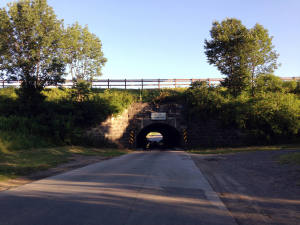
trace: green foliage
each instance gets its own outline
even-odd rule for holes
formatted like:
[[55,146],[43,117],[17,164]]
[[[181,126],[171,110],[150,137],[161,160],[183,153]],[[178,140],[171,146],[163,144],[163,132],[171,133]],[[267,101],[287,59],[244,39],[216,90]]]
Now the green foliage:
[[[240,107],[241,110],[239,114],[236,115],[236,122],[239,127],[243,127],[251,132],[254,136],[266,138],[268,141],[277,137],[286,137],[293,136],[299,133],[300,125],[300,102],[295,95],[291,94],[277,93],[264,93],[254,98],[249,98],[245,103],[243,107]],[[235,108],[230,109],[231,113]]]
[[66,28],[65,32],[64,39],[66,63],[67,63],[73,79],[78,80],[76,79],[83,80],[92,81],[95,77],[101,75],[101,68],[107,60],[103,55],[102,49],[102,45],[100,39],[95,35],[89,32],[87,25],[83,28],[77,23],[76,23]]
[[278,67],[277,60],[279,55],[274,49],[274,45],[273,47],[272,42],[273,36],[270,37],[267,29],[265,29],[261,24],[256,24],[253,28],[248,30],[250,38],[248,38],[246,46],[246,60],[248,67],[249,72],[250,70],[251,76],[251,87],[252,97],[254,94],[255,84],[255,80],[258,75],[266,73],[272,73]]
[[171,102],[175,102],[180,103],[184,102],[185,95],[184,93],[186,89],[187,88],[164,88],[162,89],[146,89],[142,91],[141,96],[141,100],[144,102],[151,102],[155,104],[166,103]]
[[52,8],[48,6],[46,0],[18,0],[20,1],[10,3],[7,10],[4,8],[0,9],[0,51],[1,55],[0,60],[0,69],[3,74],[4,72],[9,79],[17,79],[22,81],[21,87],[17,92],[22,100],[26,102],[30,101],[34,102],[43,100],[43,96],[40,93],[46,85],[52,85],[63,81],[62,77],[65,69],[62,56],[62,43],[61,39],[62,33],[62,21],[58,20]]
[[236,96],[251,87],[252,95],[254,94],[255,80],[256,76],[262,73],[270,73],[277,68],[277,62],[278,54],[273,50],[272,39],[269,35],[267,30],[262,27],[261,25],[257,24],[251,29],[247,29],[241,22],[242,21],[232,18],[223,20],[221,23],[215,21],[210,32],[212,40],[205,40],[205,51],[209,63],[216,65],[222,74],[227,75],[222,85],[228,88],[232,95]]
[[203,119],[216,116],[218,112],[226,100],[223,96],[221,88],[210,87],[207,82],[194,82],[191,86],[186,92],[186,101],[189,113],[190,116],[197,115],[197,117],[199,117]]
[[296,86],[295,91],[294,89],[294,93],[299,95],[300,97],[300,80],[298,80]]
[[[287,93],[282,85],[278,80],[272,76],[266,76],[265,79],[261,78],[264,84],[267,83],[269,86],[262,85],[259,93],[254,97],[250,96],[246,93],[234,98],[225,90],[219,87],[209,87],[204,83],[194,85],[186,91],[188,108],[189,115],[195,118],[205,119],[209,118],[223,120],[224,126],[235,127],[242,129],[257,141],[266,142],[274,141],[282,139],[296,137],[300,131],[300,100],[295,94]],[[280,83],[279,88],[276,86],[279,82]],[[275,81],[275,86],[271,88]],[[272,82],[269,82],[271,78]]]
[[72,93],[71,95],[73,100],[80,102],[87,101],[91,92],[91,83],[87,81],[83,80],[74,80],[73,83]]
[[115,114],[120,112],[126,108],[132,103],[135,101],[136,101],[136,99],[130,92],[122,90],[118,90],[106,89],[103,93],[95,92],[91,95],[91,97],[93,100],[94,101],[98,101],[102,99],[110,104],[110,112],[111,114]]
[[205,39],[205,53],[207,56],[209,64],[213,64],[217,66],[221,73],[227,76],[223,84],[226,87],[228,87],[232,94],[236,96],[242,92],[249,84],[250,76],[249,71],[247,71],[246,62],[244,51],[245,38],[248,31],[246,27],[242,24],[240,20],[234,19],[227,19],[220,22],[214,22],[210,34],[212,39],[209,41]]
[[291,81],[287,81],[283,82],[283,87],[285,91],[285,92],[290,93],[297,93],[297,81],[293,80]]
[[49,102],[53,102],[57,103],[61,102],[65,102],[70,100],[70,96],[72,96],[73,90],[74,89],[68,88],[64,88],[60,87],[58,88],[47,88],[42,91],[42,94],[46,96],[46,98],[45,100]]
[[55,147],[47,148],[22,149],[16,150],[9,150],[2,145],[0,140],[0,181],[21,176],[25,176],[33,173],[39,171],[48,169],[62,163],[70,161],[73,157],[77,155],[82,156],[92,156],[113,157],[125,154],[129,151],[124,150],[91,148],[74,146]]
[[270,74],[263,74],[259,76],[256,81],[256,91],[261,93],[266,92],[284,92],[284,82],[278,77],[274,75]]
[[[63,75],[64,77],[66,66],[74,79],[91,81],[95,76],[101,76],[101,68],[107,60],[103,57],[102,46],[100,39],[89,31],[87,25],[83,28],[77,23],[64,29],[62,21],[57,19],[53,9],[47,4],[47,0],[18,0],[7,5],[9,7],[0,9],[0,77],[9,80],[21,80],[21,88],[16,91],[19,96],[19,100],[24,102],[24,104],[31,104],[33,108],[46,98],[42,93],[45,86],[57,85],[64,82]],[[82,101],[89,93],[83,94],[83,83],[80,81],[74,86],[78,93],[74,93],[78,101]],[[89,89],[85,88],[85,91]]]
[[276,76],[272,74],[262,74],[258,76],[255,82],[255,91],[259,93],[270,92],[292,93],[296,93],[297,91],[297,83],[295,80],[289,81],[285,81],[281,80],[281,78]]
[[22,104],[16,96],[14,89],[10,88],[0,89],[0,130],[1,136],[0,140],[6,145],[8,149],[23,149],[33,147],[44,147],[69,144],[75,143],[80,144],[77,140],[81,140],[84,145],[84,141],[81,137],[85,129],[103,121],[110,115],[119,113],[135,100],[134,95],[126,91],[110,90],[95,90],[91,89],[87,97],[82,102],[73,97],[74,89],[65,89],[57,88],[47,89],[42,92],[45,96],[46,100],[38,105],[32,107]]

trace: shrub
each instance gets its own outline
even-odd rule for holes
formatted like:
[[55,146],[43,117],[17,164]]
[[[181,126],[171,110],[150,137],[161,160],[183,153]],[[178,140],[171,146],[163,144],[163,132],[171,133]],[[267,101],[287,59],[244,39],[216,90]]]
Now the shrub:
[[[275,89],[263,89],[253,97],[246,93],[244,93],[235,98],[228,94],[225,90],[218,87],[210,87],[204,83],[193,84],[186,92],[187,98],[188,114],[194,116],[204,119],[210,118],[214,119],[216,118],[221,120],[226,127],[234,127],[242,129],[252,137],[257,138],[254,140],[267,141],[274,141],[298,136],[300,129],[300,99],[295,94],[289,93],[285,93],[282,88],[282,81],[279,82],[275,77],[275,83],[280,85],[274,85]],[[267,84],[270,80],[268,76]]]
[[282,136],[287,137],[292,136],[298,134],[300,127],[300,100],[296,96],[292,94],[276,93],[264,93],[249,101],[249,118],[247,122],[247,128],[268,138],[274,138],[278,136]]
[[106,119],[109,115],[119,113],[135,100],[134,95],[127,91],[109,90],[105,91],[97,89],[90,89],[88,96],[80,101],[72,96],[74,89],[54,88],[45,89],[42,94],[46,97],[44,101],[34,105],[26,105],[18,99],[13,88],[0,89],[0,131],[2,135],[0,141],[5,142],[9,148],[25,148],[41,146],[58,145],[71,144],[75,141],[77,145],[78,134],[83,134],[85,129],[98,123]]
[[283,92],[284,90],[283,85],[283,81],[278,77],[272,74],[263,74],[259,76],[258,77],[256,80],[256,91],[260,93],[267,92]]
[[191,116],[196,116],[200,117],[204,119],[210,117],[212,118],[218,116],[218,114],[221,109],[221,108],[226,100],[223,95],[222,93],[222,89],[219,87],[210,87],[207,82],[194,82],[191,86],[186,92],[186,99],[187,107],[189,112],[187,113]]

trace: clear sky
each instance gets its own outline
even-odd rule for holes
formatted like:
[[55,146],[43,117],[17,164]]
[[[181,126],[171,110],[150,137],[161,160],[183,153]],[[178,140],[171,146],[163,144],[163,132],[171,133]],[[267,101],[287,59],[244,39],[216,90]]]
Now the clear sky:
[[[63,0],[48,0],[48,4],[53,7],[59,19],[64,19],[65,24],[71,24],[77,21],[82,25],[88,25],[91,32],[96,34],[102,40],[104,53],[108,60],[103,70],[103,78],[195,78],[222,77],[214,66],[208,64],[204,52],[204,40],[209,37],[209,32],[214,20],[220,21],[228,17],[234,17],[241,20],[243,24],[249,28],[259,23],[269,30],[270,35],[274,36],[273,43],[280,55],[279,62],[283,65],[274,73],[279,76],[300,76],[300,0],[214,0],[208,1],[194,0]],[[4,7],[11,0],[0,0],[0,7]]]

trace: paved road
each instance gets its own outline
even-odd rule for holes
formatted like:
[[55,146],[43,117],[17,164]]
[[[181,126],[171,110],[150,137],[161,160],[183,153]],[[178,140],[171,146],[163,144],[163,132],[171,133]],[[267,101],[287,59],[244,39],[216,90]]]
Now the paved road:
[[25,185],[12,190],[0,192],[0,225],[6,225],[188,225],[231,225],[236,224],[205,178],[195,165],[190,156],[183,152],[138,152],[98,163]]

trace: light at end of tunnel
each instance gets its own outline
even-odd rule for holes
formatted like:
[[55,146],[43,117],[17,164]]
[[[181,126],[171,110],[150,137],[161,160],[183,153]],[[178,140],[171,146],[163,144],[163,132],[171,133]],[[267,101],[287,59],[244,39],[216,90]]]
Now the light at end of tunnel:
[[147,134],[146,137],[148,141],[154,142],[158,142],[162,140],[163,138],[162,134],[158,132],[151,132]]

